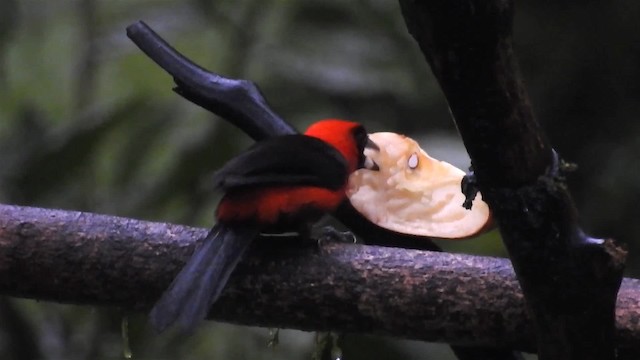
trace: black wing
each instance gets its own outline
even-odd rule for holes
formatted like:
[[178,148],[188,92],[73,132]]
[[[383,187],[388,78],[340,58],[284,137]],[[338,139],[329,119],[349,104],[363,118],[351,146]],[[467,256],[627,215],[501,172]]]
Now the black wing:
[[348,164],[338,150],[321,140],[316,138],[299,134],[274,137],[257,143],[246,151],[228,162],[213,175],[214,186],[225,191],[250,186],[274,185],[278,186],[297,185],[318,186],[335,190],[343,186],[348,176]]

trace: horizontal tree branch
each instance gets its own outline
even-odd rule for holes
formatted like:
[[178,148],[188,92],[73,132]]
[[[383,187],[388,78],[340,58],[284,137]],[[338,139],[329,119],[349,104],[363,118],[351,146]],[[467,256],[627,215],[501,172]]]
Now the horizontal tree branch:
[[[211,317],[220,321],[257,326],[367,333],[472,346],[502,346],[524,351],[533,351],[535,343],[532,325],[526,313],[521,291],[509,261],[505,259],[371,246],[329,243],[319,246],[307,242],[264,238],[255,242],[247,257],[236,270],[224,295],[214,307]],[[205,229],[80,212],[0,205],[0,294],[82,305],[113,306],[135,311],[147,311],[186,261],[198,239],[207,234]],[[619,295],[617,313],[617,345],[627,348],[640,349],[640,280],[624,279]]]

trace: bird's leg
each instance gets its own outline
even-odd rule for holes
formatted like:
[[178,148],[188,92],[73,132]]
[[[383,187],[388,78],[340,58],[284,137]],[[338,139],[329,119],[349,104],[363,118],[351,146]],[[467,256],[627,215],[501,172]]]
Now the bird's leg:
[[326,226],[321,229],[321,234],[318,240],[318,244],[321,245],[327,243],[335,242],[344,243],[356,243],[357,241],[355,234],[350,231],[341,231],[331,226]]
[[357,239],[354,233],[350,231],[341,231],[329,224],[331,217],[327,215],[307,228],[312,239],[318,239],[316,241],[318,246],[329,243],[356,243]]

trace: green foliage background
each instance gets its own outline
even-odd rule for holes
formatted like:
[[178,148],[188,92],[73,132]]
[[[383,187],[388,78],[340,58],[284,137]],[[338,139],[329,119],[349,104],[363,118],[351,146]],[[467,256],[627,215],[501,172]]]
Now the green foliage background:
[[[250,144],[250,140],[235,128],[170,92],[172,81],[125,37],[125,26],[142,18],[177,48],[203,66],[230,77],[247,78],[257,82],[272,105],[284,118],[302,128],[320,118],[337,117],[364,122],[370,131],[397,131],[418,138],[428,153],[466,168],[469,162],[457,136],[444,99],[417,47],[408,35],[396,1],[374,0],[341,1],[337,0],[225,0],[113,0],[1,0],[0,5],[0,202],[88,211],[210,227],[217,198],[207,185],[208,176],[228,158]],[[612,236],[629,243],[629,276],[639,271],[636,204],[640,196],[640,123],[635,120],[640,112],[640,32],[634,31],[640,3],[630,0],[613,2],[592,0],[576,3],[565,1],[520,1],[517,5],[516,30],[517,51],[537,114],[561,156],[580,165],[569,181],[587,231],[597,236]],[[129,315],[134,359],[309,359],[313,350],[313,335],[295,331],[284,331],[277,349],[267,349],[268,330],[210,323],[189,339],[170,334],[157,336],[150,332],[142,315],[124,313],[116,309],[96,309],[0,298],[0,359],[113,359],[122,357],[121,318]],[[348,335],[342,347],[346,359],[446,359],[452,356],[446,346]],[[504,251],[495,233],[478,240],[444,245],[448,250],[504,256]]]

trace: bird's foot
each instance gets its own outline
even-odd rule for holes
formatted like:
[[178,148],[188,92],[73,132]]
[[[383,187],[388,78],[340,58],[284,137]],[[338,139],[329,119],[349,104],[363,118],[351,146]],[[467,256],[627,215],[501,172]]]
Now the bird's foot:
[[318,238],[318,245],[321,246],[328,243],[357,243],[357,238],[353,233],[349,231],[341,231],[331,226],[326,226],[321,229],[320,235]]

